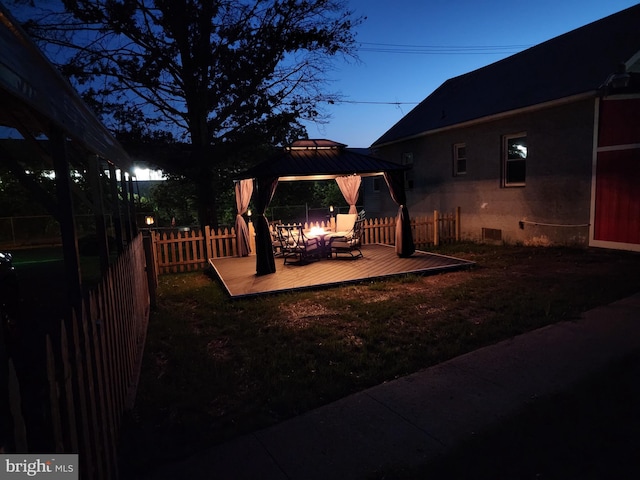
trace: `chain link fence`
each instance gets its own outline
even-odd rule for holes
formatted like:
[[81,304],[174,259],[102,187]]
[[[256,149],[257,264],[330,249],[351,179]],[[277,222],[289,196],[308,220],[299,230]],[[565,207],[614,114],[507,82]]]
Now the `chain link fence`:
[[[0,248],[16,248],[49,245],[57,245],[61,243],[61,234],[59,224],[53,216],[41,216],[5,217],[0,217]],[[76,215],[75,220],[78,239],[95,234],[95,217],[90,214],[85,215]],[[113,231],[111,217],[107,215],[106,219],[108,232]]]
[[[348,213],[350,207],[346,206],[334,206],[332,213],[328,207],[318,208],[311,208],[306,205],[278,206],[268,207],[266,214],[268,220],[272,222],[277,221],[285,224],[302,223],[308,223],[325,222],[329,220],[331,216],[334,216],[339,213]],[[363,206],[358,206],[358,211],[362,210]]]

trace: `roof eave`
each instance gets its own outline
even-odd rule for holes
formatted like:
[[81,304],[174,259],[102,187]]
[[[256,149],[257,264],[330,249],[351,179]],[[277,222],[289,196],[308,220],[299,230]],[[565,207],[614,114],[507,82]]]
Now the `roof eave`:
[[583,100],[590,98],[596,98],[600,93],[599,89],[582,93],[529,106],[490,115],[434,129],[424,131],[385,142],[372,144],[370,148],[377,148],[386,147],[434,134],[454,129],[463,128],[502,119],[521,114],[558,106]]

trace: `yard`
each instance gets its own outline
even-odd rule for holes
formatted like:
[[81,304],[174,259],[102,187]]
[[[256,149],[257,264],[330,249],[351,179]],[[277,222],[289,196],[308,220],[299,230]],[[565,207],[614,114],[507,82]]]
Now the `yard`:
[[485,345],[554,322],[574,319],[583,311],[640,291],[640,253],[560,248],[538,248],[462,244],[438,248],[436,252],[477,262],[475,269],[432,276],[410,276],[327,289],[231,301],[216,282],[203,272],[160,276],[158,307],[152,314],[135,412],[128,418],[121,446],[123,474],[146,473],[162,464],[188,456],[198,450],[285,419],[370,386],[405,375]]

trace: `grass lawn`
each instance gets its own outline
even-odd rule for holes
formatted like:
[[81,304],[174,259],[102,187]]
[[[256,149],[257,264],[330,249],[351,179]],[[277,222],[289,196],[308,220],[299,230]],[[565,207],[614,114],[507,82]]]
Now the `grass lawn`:
[[283,420],[363,389],[419,370],[455,356],[550,323],[577,318],[581,312],[640,291],[640,253],[560,248],[538,248],[462,244],[440,248],[435,252],[476,261],[475,269],[432,276],[411,276],[321,290],[231,301],[215,281],[203,273],[160,276],[158,306],[151,318],[136,406],[125,426],[121,447],[123,473],[148,472],[165,462],[180,459],[206,447]]

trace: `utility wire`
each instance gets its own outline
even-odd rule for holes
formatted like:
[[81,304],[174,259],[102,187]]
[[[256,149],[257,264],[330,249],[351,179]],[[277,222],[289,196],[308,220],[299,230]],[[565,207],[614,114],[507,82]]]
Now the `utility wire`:
[[422,54],[438,55],[487,54],[506,54],[515,53],[531,46],[523,44],[503,45],[463,45],[459,46],[449,45],[421,45],[399,44],[380,43],[370,42],[360,42],[360,51],[380,53]]
[[394,101],[396,102],[390,101],[368,101],[346,100],[338,100],[334,103],[341,103],[362,104],[366,104],[389,105],[416,105],[420,102],[404,102]]
[[[462,45],[458,46],[448,45],[419,45],[366,42],[360,42],[360,51],[380,53],[424,54],[488,54],[504,54],[515,53],[531,46],[524,44],[502,45]],[[416,105],[420,102],[365,101],[351,100],[337,100],[329,103],[387,105],[393,105],[399,107],[402,105]]]

